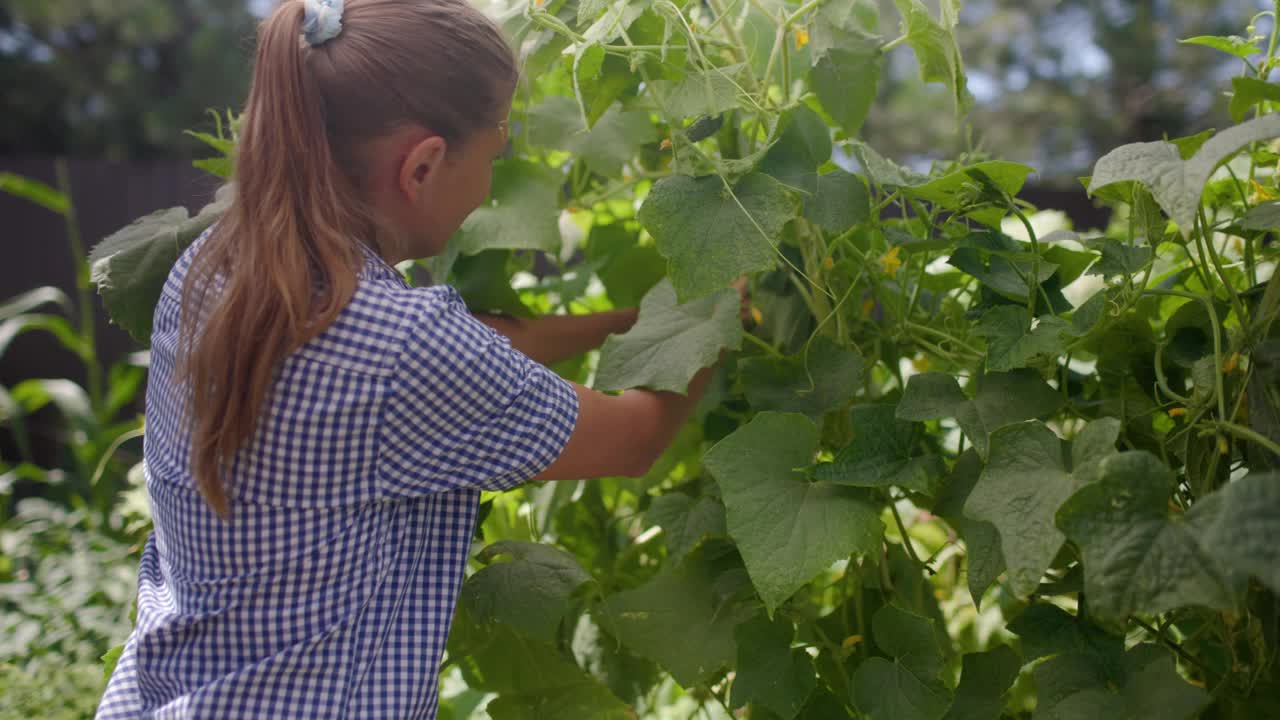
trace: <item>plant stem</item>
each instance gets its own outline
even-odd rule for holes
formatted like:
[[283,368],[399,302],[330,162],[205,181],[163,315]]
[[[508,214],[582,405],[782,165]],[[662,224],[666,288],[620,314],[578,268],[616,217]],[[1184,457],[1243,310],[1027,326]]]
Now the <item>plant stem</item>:
[[788,26],[794,23],[809,12],[824,4],[828,0],[810,0],[800,6],[796,11],[787,16],[783,22],[784,26]]
[[1219,416],[1223,421],[1227,420],[1225,404],[1225,395],[1222,369],[1223,363],[1221,344],[1221,326],[1211,300],[1203,296],[1188,292],[1174,290],[1144,289],[1143,294],[1161,295],[1183,297],[1202,302],[1206,307],[1211,323],[1214,344],[1216,393],[1218,402]]
[[905,34],[897,38],[888,42],[881,46],[881,52],[886,53],[890,51],[894,48],[908,40],[908,36]]
[[[750,65],[750,54],[747,50],[735,25],[731,20],[725,19],[723,26],[726,34],[733,45],[735,52],[738,56],[740,61],[745,64],[747,73],[753,92],[760,94],[761,90],[759,80],[751,70]],[[720,0],[707,0],[708,4],[716,15],[718,19],[725,15],[723,4]],[[762,99],[767,103],[767,98]]]
[[1280,445],[1251,429],[1228,421],[1218,421],[1211,424],[1218,429],[1244,439],[1255,443],[1263,447],[1272,453],[1280,456]]
[[102,371],[98,361],[99,356],[97,351],[95,305],[89,266],[79,227],[67,162],[65,158],[57,158],[56,169],[59,191],[67,198],[67,210],[64,216],[67,238],[75,268],[77,295],[77,314],[81,344],[89,351],[84,359],[90,402],[95,414],[101,412],[104,396]]
[[[1196,235],[1197,248],[1201,255],[1202,263],[1212,264],[1227,293],[1232,305],[1235,310],[1241,327],[1247,327],[1247,318],[1244,307],[1233,285],[1227,276],[1215,249],[1212,245],[1211,231],[1202,206],[1198,212],[1198,219],[1200,226],[1200,233]],[[1204,259],[1207,254],[1208,260]]]
[[905,550],[912,561],[916,564],[924,569],[932,575],[935,571],[926,563],[922,561],[915,550],[902,518],[897,508],[895,500],[891,497],[889,504],[892,513],[900,533]]
[[1136,624],[1153,635],[1164,644],[1172,650],[1180,657],[1202,670],[1206,670],[1205,666],[1197,659],[1188,653],[1177,643],[1165,636],[1161,631],[1135,616],[1129,618]]

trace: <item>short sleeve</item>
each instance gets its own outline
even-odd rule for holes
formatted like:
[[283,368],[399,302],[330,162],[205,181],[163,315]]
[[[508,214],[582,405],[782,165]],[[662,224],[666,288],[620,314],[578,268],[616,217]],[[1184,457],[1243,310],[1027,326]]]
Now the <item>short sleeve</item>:
[[456,290],[446,285],[425,289],[432,296],[411,325],[401,357],[390,381],[380,432],[379,481],[390,495],[406,496],[466,489],[498,491],[513,488],[540,473],[560,455],[578,419],[578,398],[571,384],[512,347],[506,337],[472,317]]

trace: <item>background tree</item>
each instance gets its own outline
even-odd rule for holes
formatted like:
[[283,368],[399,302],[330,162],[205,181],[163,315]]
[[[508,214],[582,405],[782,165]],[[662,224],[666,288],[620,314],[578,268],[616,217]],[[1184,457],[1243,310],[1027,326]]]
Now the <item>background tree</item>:
[[194,151],[198,144],[183,136],[184,129],[204,125],[206,109],[239,106],[247,89],[249,60],[256,18],[246,0],[6,0],[0,4],[0,86],[5,87],[5,118],[0,124],[0,154],[68,154],[142,158]]

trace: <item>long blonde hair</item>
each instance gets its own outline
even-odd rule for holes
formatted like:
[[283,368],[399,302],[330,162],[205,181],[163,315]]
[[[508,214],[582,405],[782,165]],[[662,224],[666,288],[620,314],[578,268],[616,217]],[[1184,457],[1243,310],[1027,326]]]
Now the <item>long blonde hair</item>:
[[518,75],[512,53],[496,26],[464,0],[347,0],[341,35],[314,48],[302,40],[303,2],[286,0],[261,25],[251,90],[246,105],[231,206],[198,252],[184,284],[179,380],[188,383],[192,445],[191,470],[199,490],[219,516],[230,520],[229,475],[235,455],[252,440],[279,366],[287,356],[330,326],[355,293],[363,257],[357,242],[375,243],[377,221],[361,195],[366,169],[362,151],[368,142],[407,122],[426,127],[452,143],[465,141],[475,129],[496,125]]

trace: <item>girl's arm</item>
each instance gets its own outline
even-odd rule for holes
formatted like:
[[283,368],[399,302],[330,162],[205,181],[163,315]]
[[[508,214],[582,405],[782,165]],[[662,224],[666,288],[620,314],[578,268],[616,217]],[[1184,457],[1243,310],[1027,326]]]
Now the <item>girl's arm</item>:
[[530,318],[476,313],[474,317],[508,338],[514,348],[543,365],[550,365],[576,356],[600,346],[609,335],[624,333],[634,325],[638,316],[638,309],[630,308],[582,315],[552,315]]

